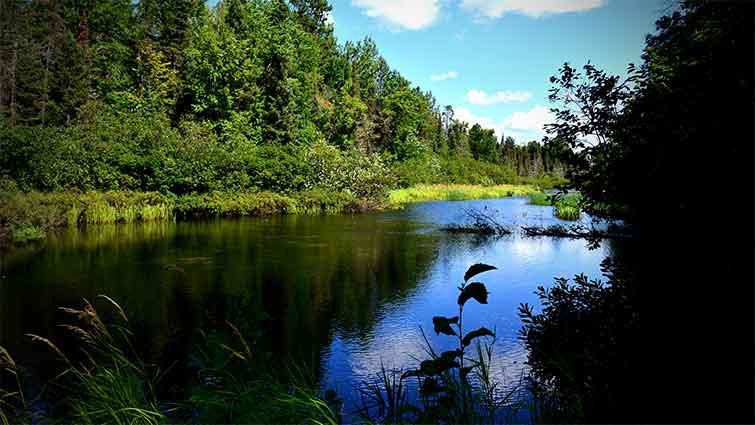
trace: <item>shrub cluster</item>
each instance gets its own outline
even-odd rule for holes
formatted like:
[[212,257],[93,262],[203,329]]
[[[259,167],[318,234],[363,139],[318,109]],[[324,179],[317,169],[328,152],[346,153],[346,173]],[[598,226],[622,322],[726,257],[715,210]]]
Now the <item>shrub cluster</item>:
[[218,191],[269,191],[283,194],[318,189],[349,194],[363,199],[382,199],[393,184],[387,164],[379,155],[362,153],[355,150],[343,151],[323,143],[317,143],[311,146],[287,145],[257,145],[245,140],[222,142],[208,124],[188,121],[174,127],[162,113],[117,113],[104,110],[67,128],[23,127],[0,127],[0,184],[24,191],[117,191],[128,190],[151,191],[177,195]]

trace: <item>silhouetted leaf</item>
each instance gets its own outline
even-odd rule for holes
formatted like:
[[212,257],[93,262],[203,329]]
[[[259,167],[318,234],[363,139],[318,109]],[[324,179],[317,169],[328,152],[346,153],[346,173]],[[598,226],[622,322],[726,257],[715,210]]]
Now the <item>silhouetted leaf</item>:
[[421,376],[422,374],[422,372],[421,371],[417,369],[412,369],[414,370],[409,370],[403,373],[402,375],[402,379],[405,379],[414,376]]
[[441,356],[437,358],[421,362],[419,372],[426,376],[431,376],[440,374],[452,368],[460,366],[459,364],[455,359],[460,356],[461,352],[457,349],[452,351],[447,351],[441,354]]
[[478,274],[488,271],[497,269],[496,267],[480,263],[478,263],[471,266],[467,271],[464,276],[464,280],[467,281]]
[[448,335],[455,336],[456,334],[455,330],[451,328],[450,324],[457,324],[459,318],[455,316],[451,318],[439,317],[433,317],[434,330],[437,334],[442,333]]
[[451,361],[458,357],[462,356],[462,352],[458,349],[457,349],[450,351],[446,351],[441,354],[440,358],[443,359],[447,360],[451,360]]
[[466,377],[476,366],[472,365],[474,366],[470,366],[461,368],[461,376],[462,378],[466,378]]
[[440,385],[435,379],[430,377],[424,380],[420,389],[420,395],[425,397],[443,392],[447,390],[444,386]]
[[458,298],[458,305],[464,305],[469,298],[473,298],[481,304],[487,304],[487,298],[488,292],[485,285],[479,282],[474,282],[466,286]]
[[470,345],[473,339],[482,336],[495,336],[493,332],[488,329],[484,327],[478,329],[467,333],[462,340],[462,342],[465,347]]

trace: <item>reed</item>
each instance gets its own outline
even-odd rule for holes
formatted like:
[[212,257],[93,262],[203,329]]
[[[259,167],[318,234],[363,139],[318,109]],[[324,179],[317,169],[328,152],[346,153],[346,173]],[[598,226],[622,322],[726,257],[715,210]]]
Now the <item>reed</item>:
[[[8,425],[27,421],[30,419],[23,413],[28,412],[26,400],[24,396],[21,381],[19,368],[14,360],[6,349],[0,346],[0,425]],[[6,386],[3,379],[4,375],[10,376],[10,384]]]
[[76,337],[85,360],[72,363],[52,341],[35,335],[30,335],[33,341],[43,343],[53,350],[69,366],[56,382],[62,382],[63,389],[68,395],[67,404],[70,408],[68,420],[76,423],[87,424],[111,423],[116,424],[157,424],[165,422],[166,416],[160,409],[154,390],[154,385],[158,378],[156,374],[149,374],[147,366],[132,349],[130,332],[127,327],[128,319],[121,307],[111,299],[105,296],[97,297],[109,304],[121,319],[121,323],[107,324],[101,319],[95,307],[86,300],[83,309],[60,308],[60,310],[76,319],[76,324],[60,325]]
[[576,206],[569,205],[563,204],[557,204],[554,208],[554,215],[559,218],[563,220],[572,221],[576,221],[580,219],[581,215],[580,208]]

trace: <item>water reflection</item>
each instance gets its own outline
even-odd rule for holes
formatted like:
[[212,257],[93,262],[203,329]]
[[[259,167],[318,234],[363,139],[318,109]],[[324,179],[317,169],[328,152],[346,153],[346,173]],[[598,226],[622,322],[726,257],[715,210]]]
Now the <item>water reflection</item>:
[[[497,200],[429,203],[412,206],[404,211],[372,215],[317,217],[292,217],[93,227],[57,237],[36,251],[3,258],[0,264],[0,342],[27,363],[46,360],[22,335],[26,334],[57,335],[58,305],[80,305],[81,299],[104,293],[119,301],[131,317],[139,344],[151,359],[165,360],[185,357],[196,327],[229,319],[247,333],[261,325],[266,332],[261,345],[278,356],[293,356],[308,363],[321,376],[323,385],[346,392],[363,377],[377,372],[383,364],[390,367],[410,367],[425,354],[419,326],[431,331],[432,316],[456,312],[456,287],[468,265],[482,261],[500,267],[483,278],[491,292],[489,306],[473,305],[465,311],[465,324],[497,329],[498,337],[495,353],[499,367],[493,371],[508,382],[516,382],[522,373],[524,354],[516,338],[520,323],[515,311],[520,302],[538,303],[532,291],[538,285],[550,285],[554,276],[571,276],[582,271],[596,276],[607,248],[588,251],[584,242],[544,238],[524,238],[514,235],[492,240],[466,235],[448,235],[437,228],[460,219],[464,208],[490,206],[511,222],[555,221],[550,208],[529,206],[523,198]],[[450,348],[454,340],[428,333],[429,339],[438,350]]]

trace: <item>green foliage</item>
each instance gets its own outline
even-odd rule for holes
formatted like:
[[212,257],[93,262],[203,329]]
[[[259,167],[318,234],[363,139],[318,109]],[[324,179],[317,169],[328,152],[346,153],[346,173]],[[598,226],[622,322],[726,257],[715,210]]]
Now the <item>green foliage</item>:
[[569,205],[559,204],[554,207],[554,215],[559,218],[563,220],[572,221],[576,221],[580,219],[581,215],[579,207]]
[[545,206],[552,206],[552,200],[550,196],[543,192],[537,192],[529,195],[528,204],[532,205]]
[[580,219],[581,215],[581,204],[583,200],[582,196],[578,193],[570,193],[566,194],[558,193],[554,195],[548,195],[544,193],[535,193],[530,195],[528,203],[532,205],[549,206],[553,206],[554,215],[561,219],[571,221],[576,221]]
[[[326,0],[285,2],[229,1],[211,9],[196,1],[146,0],[138,4],[122,0],[86,6],[57,2],[41,14],[36,3],[12,2],[0,18],[13,37],[0,48],[3,84],[19,97],[0,97],[0,175],[10,177],[22,191],[109,190],[137,190],[181,194],[241,190],[289,193],[315,189],[338,191],[373,202],[382,200],[397,174],[400,186],[443,182],[485,184],[518,183],[516,166],[499,164],[499,149],[492,131],[467,125],[441,113],[431,93],[421,91],[388,65],[371,39],[339,46],[326,19],[331,7]],[[318,168],[312,170],[308,161],[312,159]]]
[[64,353],[51,340],[35,335],[28,335],[33,341],[50,349],[68,366],[56,383],[63,386],[69,408],[70,419],[78,423],[93,424],[105,422],[121,424],[139,423],[150,424],[162,423],[166,419],[159,407],[154,388],[159,377],[139,357],[132,349],[128,320],[122,308],[108,297],[100,295],[98,299],[104,300],[112,309],[118,319],[116,323],[107,323],[101,319],[98,312],[93,305],[86,301],[83,309],[61,308],[63,312],[75,319],[74,323],[60,325],[74,337],[83,356],[81,361],[73,361]]
[[310,168],[311,173],[304,187],[311,189],[317,188],[334,192],[342,192],[366,200],[383,200],[387,195],[387,190],[394,185],[394,181],[384,160],[378,154],[367,154],[354,150],[341,151],[334,147],[323,143],[317,143],[305,152],[303,160]]
[[484,129],[478,124],[474,124],[469,131],[469,144],[471,153],[474,158],[479,160],[483,160],[491,162],[496,162],[499,157],[499,148],[493,129]]
[[199,381],[188,390],[188,397],[181,409],[190,412],[197,423],[306,423],[335,424],[339,423],[338,415],[328,402],[337,404],[332,395],[326,401],[315,388],[314,376],[294,367],[285,367],[265,353],[255,349],[254,340],[248,340],[232,323],[226,323],[230,331],[216,330],[204,337],[197,346],[195,360],[197,364]]
[[229,329],[214,329],[192,346],[191,364],[178,366],[190,368],[196,375],[182,400],[161,399],[158,388],[168,375],[142,359],[133,347],[134,338],[126,312],[110,298],[100,294],[97,298],[110,306],[112,319],[104,320],[94,306],[85,300],[83,309],[59,308],[73,320],[60,326],[75,340],[71,350],[64,352],[49,339],[29,334],[31,340],[55,354],[65,366],[64,372],[50,382],[51,386],[65,396],[54,417],[34,417],[32,408],[20,390],[19,368],[7,352],[0,346],[0,372],[12,375],[15,389],[10,391],[0,386],[0,423],[5,424],[13,420],[56,420],[87,424],[109,423],[124,424],[201,423],[314,423],[335,425],[340,422],[337,406],[341,403],[331,391],[323,395],[316,389],[314,376],[291,366],[285,373],[277,373],[283,366],[265,353],[256,350],[255,340],[249,340],[236,327],[226,322]]
[[626,269],[608,259],[601,265],[608,281],[590,280],[584,275],[577,275],[571,284],[568,279],[556,278],[552,288],[538,287],[537,294],[543,307],[541,312],[536,313],[530,305],[522,304],[518,311],[524,325],[519,335],[528,350],[528,363],[532,369],[534,390],[541,404],[539,415],[546,416],[544,420],[557,420],[571,422],[604,421],[611,417],[613,408],[622,403],[622,394],[631,388],[622,388],[622,381],[627,379],[622,365],[626,363],[625,353],[629,352],[630,335],[638,329],[638,317],[631,307],[631,276]]

